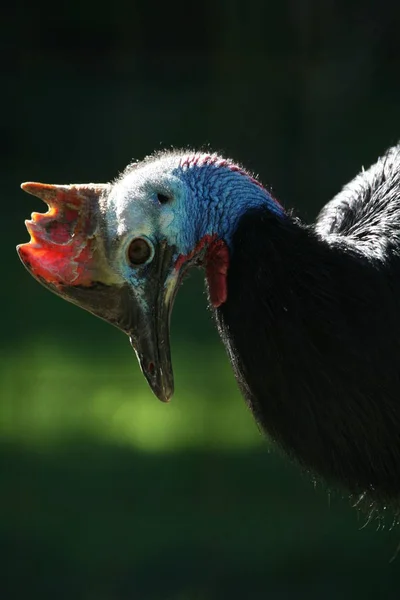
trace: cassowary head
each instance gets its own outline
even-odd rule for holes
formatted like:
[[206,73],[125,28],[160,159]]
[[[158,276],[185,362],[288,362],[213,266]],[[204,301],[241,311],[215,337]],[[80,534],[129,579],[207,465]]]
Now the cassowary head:
[[232,233],[245,209],[267,204],[278,214],[282,209],[249,174],[231,162],[214,155],[195,153],[165,153],[129,166],[113,184],[59,185],[26,183],[21,186],[25,191],[41,198],[49,205],[47,214],[34,213],[26,225],[31,235],[31,242],[17,247],[21,260],[34,277],[55,293],[108,321],[127,333],[139,359],[141,368],[154,393],[163,401],[168,401],[173,393],[173,377],[170,354],[169,323],[175,295],[185,272],[193,265],[205,265],[211,305],[217,307],[225,302],[227,295],[227,274]]

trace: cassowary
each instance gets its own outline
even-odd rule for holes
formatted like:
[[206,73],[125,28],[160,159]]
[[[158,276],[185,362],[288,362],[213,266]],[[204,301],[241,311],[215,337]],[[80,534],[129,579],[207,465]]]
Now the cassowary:
[[305,225],[279,204],[254,176],[236,164],[215,154],[181,151],[158,153],[129,167],[111,184],[52,185],[26,182],[21,188],[47,202],[50,210],[45,214],[34,213],[26,224],[32,241],[17,247],[19,256],[32,275],[49,289],[127,332],[148,383],[158,398],[167,402],[174,392],[169,340],[170,316],[176,294],[185,272],[192,266],[204,266],[210,305],[241,391],[258,422],[272,440],[307,471],[349,491],[353,497],[368,497],[369,506],[397,506],[400,495],[400,146],[393,147],[368,170],[362,172],[324,207],[314,225]]

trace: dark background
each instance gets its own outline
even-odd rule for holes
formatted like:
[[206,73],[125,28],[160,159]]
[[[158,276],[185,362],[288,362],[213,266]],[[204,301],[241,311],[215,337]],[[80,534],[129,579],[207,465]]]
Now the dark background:
[[0,146],[2,177],[1,253],[0,508],[0,598],[112,600],[178,600],[322,598],[399,598],[400,558],[391,562],[400,541],[400,527],[391,530],[394,515],[388,514],[360,529],[366,521],[340,493],[329,493],[319,484],[315,486],[262,440],[236,388],[225,354],[207,313],[201,275],[194,275],[181,290],[173,316],[173,342],[176,394],[170,406],[159,405],[144,383],[126,339],[117,331],[47,292],[26,273],[16,256],[15,244],[29,240],[22,220],[44,205],[19,191],[19,182],[33,180],[61,183],[110,180],[132,160],[165,146],[212,147],[252,168],[286,206],[294,206],[306,221],[314,218],[319,208],[364,166],[368,165],[400,138],[400,2],[312,0],[235,0],[171,3],[138,2],[106,4],[74,1],[62,4],[16,2],[2,8]]

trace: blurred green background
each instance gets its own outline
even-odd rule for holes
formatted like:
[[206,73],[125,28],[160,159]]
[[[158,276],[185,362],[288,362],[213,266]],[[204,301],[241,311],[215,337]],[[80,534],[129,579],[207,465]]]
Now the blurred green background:
[[132,159],[169,146],[211,147],[243,163],[273,187],[276,196],[308,220],[350,179],[400,137],[399,29],[400,6],[397,0],[346,0],[204,1],[200,4],[133,1],[129,3],[70,2],[64,5],[17,1],[2,8],[0,146],[2,178],[0,428],[0,597],[18,599],[155,600],[399,598],[400,558],[391,562],[400,541],[400,528],[391,529],[393,514],[362,527],[367,518],[351,508],[349,501],[314,484],[268,446],[259,433],[238,392],[227,359],[207,312],[201,273],[194,274],[181,291],[173,315],[173,354],[177,392],[170,406],[159,403],[145,384],[127,340],[116,330],[46,291],[29,276],[17,259],[15,244],[29,240],[23,221],[33,210],[43,211],[42,202],[19,191],[19,183],[27,179],[60,183],[110,180]]

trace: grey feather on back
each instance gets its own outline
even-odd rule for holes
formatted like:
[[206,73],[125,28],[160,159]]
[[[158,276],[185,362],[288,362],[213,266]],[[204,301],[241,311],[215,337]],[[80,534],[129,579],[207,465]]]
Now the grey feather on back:
[[347,242],[354,249],[358,249],[372,258],[381,259],[391,252],[399,253],[400,244],[400,145],[393,147],[371,167],[367,170],[362,172],[342,189],[321,211],[315,223],[315,229],[316,233],[331,243]]

